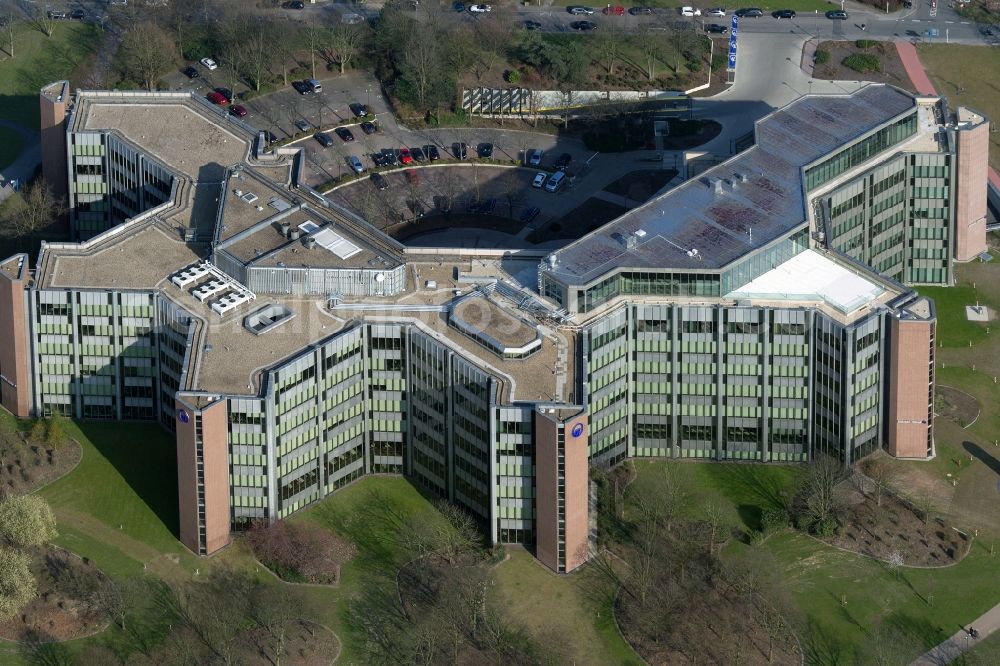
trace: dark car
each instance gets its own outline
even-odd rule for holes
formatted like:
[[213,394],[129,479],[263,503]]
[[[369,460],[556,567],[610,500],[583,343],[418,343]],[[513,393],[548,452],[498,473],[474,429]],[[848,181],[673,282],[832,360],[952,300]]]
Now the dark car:
[[718,24],[709,24],[705,26],[705,31],[709,33],[721,34],[724,35],[728,34],[729,28],[726,26]]
[[55,20],[62,19],[66,19],[70,16],[66,12],[60,11],[48,11],[47,14],[49,19]]
[[637,6],[629,8],[628,12],[632,15],[653,15],[653,10],[649,7],[641,7]]
[[527,209],[522,213],[521,218],[521,222],[529,223],[533,221],[540,213],[540,208],[536,207],[532,207]]
[[324,147],[330,147],[334,145],[332,138],[327,134],[322,132],[318,132],[314,134],[314,138]]
[[376,188],[381,191],[387,189],[389,185],[387,179],[378,173],[372,173],[370,176],[371,181]]
[[465,4],[462,2],[454,2],[452,5],[453,10],[460,13],[465,11]]
[[369,121],[361,123],[360,127],[365,134],[369,135],[373,134],[377,132],[377,126],[373,123]]
[[191,66],[187,66],[183,71],[183,72],[189,79],[193,79],[199,77],[199,73],[197,69]]
[[576,21],[571,23],[570,26],[572,29],[580,31],[591,31],[597,29],[597,24],[591,21]]
[[467,144],[457,142],[453,144],[452,149],[453,156],[457,159],[465,159],[467,156]]
[[794,19],[797,13],[793,10],[787,9],[775,10],[777,11],[772,12],[772,17],[776,19]]
[[563,153],[556,162],[555,165],[557,169],[564,169],[571,163],[572,159],[571,154],[567,153]]
[[364,105],[356,102],[350,104],[349,107],[352,113],[356,118],[360,118],[368,115],[368,108]]
[[371,153],[371,158],[376,167],[381,167],[388,166],[389,162],[387,157],[381,152]]
[[266,141],[268,144],[272,144],[278,141],[278,137],[271,131],[264,131]]
[[486,142],[479,144],[477,148],[477,153],[480,158],[491,158],[493,153],[493,144]]
[[293,88],[300,94],[303,95],[312,94],[312,87],[304,81],[293,81],[292,84]]
[[826,13],[826,18],[834,20],[848,20],[848,14],[846,11],[838,10],[832,10],[827,12]]
[[343,127],[339,127],[334,130],[338,137],[342,139],[342,141],[347,142],[351,142],[355,140],[353,133],[348,129]]
[[436,161],[440,159],[440,155],[438,149],[436,145],[428,145],[424,147],[424,150],[431,161]]
[[534,30],[538,30],[542,28],[542,24],[540,22],[532,20],[525,20],[524,25],[525,29],[530,30],[528,31]]
[[304,2],[300,0],[295,0],[291,1],[285,2],[282,5],[283,8],[288,9],[293,9],[300,10],[304,9]]
[[234,97],[232,91],[228,89],[224,88],[216,88],[215,92],[222,96],[227,104],[232,103]]
[[411,153],[414,160],[418,162],[422,162],[426,160],[426,156],[424,152],[418,145],[417,147],[412,148]]
[[763,17],[763,11],[759,8],[741,8],[734,12],[735,15],[742,18],[759,17]]
[[81,9],[74,9],[70,14],[70,18],[74,20],[82,21],[86,16],[85,10]]
[[396,150],[391,148],[387,149],[383,149],[382,153],[385,157],[387,166],[397,166],[399,163],[399,158]]
[[247,109],[241,105],[233,105],[230,109],[230,113],[234,116],[241,118],[247,117],[248,113]]

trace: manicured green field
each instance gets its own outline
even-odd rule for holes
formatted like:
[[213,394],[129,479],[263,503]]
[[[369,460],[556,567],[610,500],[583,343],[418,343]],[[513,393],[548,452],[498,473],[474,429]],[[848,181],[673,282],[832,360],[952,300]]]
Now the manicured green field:
[[[52,37],[47,37],[30,24],[19,24],[15,31],[14,51],[15,57],[11,58],[7,50],[0,50],[0,117],[20,123],[32,129],[37,129],[39,125],[38,93],[41,87],[53,81],[70,78],[82,61],[96,49],[100,34],[96,26],[73,21],[62,21],[56,23]],[[1,44],[6,48],[6,35]]]
[[968,321],[965,311],[966,306],[973,306],[978,303],[995,308],[996,304],[990,293],[977,284],[975,289],[971,284],[963,284],[952,287],[919,287],[918,292],[934,300],[939,322],[937,337],[938,344],[945,347],[968,347],[970,342],[975,344],[985,339],[990,323]]

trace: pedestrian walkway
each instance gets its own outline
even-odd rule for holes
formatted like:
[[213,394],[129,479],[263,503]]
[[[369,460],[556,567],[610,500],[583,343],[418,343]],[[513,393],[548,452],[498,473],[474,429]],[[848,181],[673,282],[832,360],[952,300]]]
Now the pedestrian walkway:
[[[956,632],[951,637],[912,662],[909,666],[946,666],[959,658],[963,652],[974,647],[991,634],[1000,628],[1000,603],[966,626]],[[978,637],[974,639],[969,635],[968,628],[974,628],[978,633]]]
[[898,54],[915,90],[922,95],[937,95],[936,91],[919,59],[915,46],[910,41],[896,41],[895,43]]

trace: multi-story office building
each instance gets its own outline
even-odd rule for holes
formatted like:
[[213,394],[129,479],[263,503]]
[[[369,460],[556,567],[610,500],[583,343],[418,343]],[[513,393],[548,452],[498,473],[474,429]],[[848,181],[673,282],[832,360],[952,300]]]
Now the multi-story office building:
[[479,518],[491,542],[531,544],[540,560],[557,572],[571,571],[588,553],[588,468],[634,457],[672,457],[727,461],[806,461],[823,452],[848,464],[882,446],[895,456],[923,458],[933,454],[934,306],[899,281],[949,282],[952,261],[969,259],[985,249],[985,119],[963,108],[951,113],[941,99],[917,98],[890,87],[871,85],[852,95],[804,98],[758,122],[755,146],[544,258],[531,288],[518,284],[493,256],[443,247],[429,260],[299,182],[300,151],[267,148],[255,130],[184,93],[78,93],[66,120],[68,170],[78,243],[45,244],[33,272],[23,254],[0,263],[0,332],[12,343],[0,350],[0,393],[4,406],[20,415],[66,415],[82,418],[157,419],[177,436],[182,541],[196,553],[211,555],[254,520],[280,520],[370,473],[400,473]]

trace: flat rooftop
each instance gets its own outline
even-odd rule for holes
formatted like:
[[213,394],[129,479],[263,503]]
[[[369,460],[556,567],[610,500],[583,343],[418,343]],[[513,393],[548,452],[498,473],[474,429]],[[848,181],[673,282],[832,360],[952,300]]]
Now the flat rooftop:
[[536,338],[537,328],[514,316],[490,300],[481,296],[473,296],[462,299],[453,309],[453,314],[470,326],[486,333],[501,344],[507,347],[519,347],[529,344]]
[[844,314],[849,314],[876,300],[889,290],[813,250],[806,250],[725,296],[725,298],[774,301],[786,300],[793,301],[822,301]]
[[226,167],[245,161],[249,156],[250,138],[231,130],[207,116],[197,107],[198,103],[189,94],[168,96],[95,94],[85,91],[78,93],[74,113],[74,131],[89,130],[106,130],[115,131],[148,154],[189,179],[197,181],[219,182],[224,179]]
[[[617,268],[654,269],[718,269],[807,223],[807,214],[800,169],[915,106],[916,102],[912,95],[889,86],[873,83],[850,95],[808,95],[756,122],[756,144],[722,164],[631,211],[554,253],[558,261],[554,268],[544,270],[566,284],[586,284]],[[627,247],[626,238],[635,238],[634,247]]]

